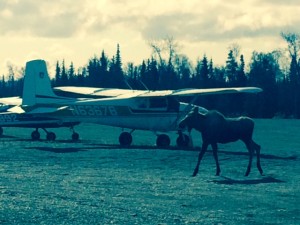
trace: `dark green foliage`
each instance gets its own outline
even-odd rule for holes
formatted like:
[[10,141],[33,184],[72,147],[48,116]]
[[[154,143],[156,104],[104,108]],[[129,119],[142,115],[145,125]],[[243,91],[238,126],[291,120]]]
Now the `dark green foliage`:
[[[187,88],[201,88],[234,87],[253,86],[260,87],[265,91],[257,95],[233,95],[201,96],[196,103],[209,109],[216,109],[222,111],[225,115],[246,114],[255,117],[260,117],[269,118],[279,115],[283,117],[293,117],[300,118],[300,61],[298,57],[299,50],[298,46],[299,38],[291,34],[282,35],[287,42],[290,55],[290,63],[289,70],[282,70],[279,65],[278,57],[275,52],[269,53],[253,52],[249,65],[249,69],[246,73],[244,57],[242,55],[238,56],[234,50],[229,50],[227,59],[224,66],[214,66],[212,59],[208,60],[205,54],[202,59],[198,59],[194,67],[187,56],[179,55],[172,49],[172,45],[169,46],[170,52],[169,57],[166,61],[159,55],[158,59],[152,57],[147,60],[143,60],[141,64],[136,66],[132,63],[128,63],[125,67],[122,64],[121,51],[118,43],[116,54],[110,60],[103,50],[100,57],[95,56],[89,60],[86,66],[77,70],[71,61],[70,66],[66,66],[64,59],[61,63],[57,60],[55,71],[55,76],[52,82],[54,86],[83,86],[113,88],[126,88],[156,90]],[[8,76],[2,76],[0,83],[0,97],[22,95],[23,78],[15,79],[15,69],[10,65]],[[19,73],[24,75],[24,70]]]
[[258,105],[256,101],[256,106],[252,106],[257,108],[257,116],[262,117],[273,117],[277,111],[278,96],[276,78],[280,71],[278,63],[271,52],[267,54],[254,52],[251,59],[249,77],[249,85],[254,86],[258,86],[263,88],[264,92],[262,93],[258,103]]

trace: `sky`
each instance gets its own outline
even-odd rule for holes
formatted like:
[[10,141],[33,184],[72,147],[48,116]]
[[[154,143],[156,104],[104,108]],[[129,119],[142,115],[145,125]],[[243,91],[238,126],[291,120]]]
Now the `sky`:
[[172,37],[179,46],[178,53],[186,55],[195,65],[197,58],[202,58],[204,54],[217,65],[225,65],[229,46],[236,44],[240,46],[240,53],[244,55],[246,64],[249,63],[252,51],[267,52],[287,47],[286,42],[280,37],[280,32],[290,32],[299,33],[300,26],[300,0],[294,0],[194,0],[53,0],[49,1],[31,0],[0,0],[0,75],[8,74],[8,65],[12,65],[19,69],[25,66],[27,61],[35,59],[43,59],[47,61],[50,75],[53,74],[56,62],[64,60],[67,66],[73,61],[75,68],[85,66],[90,58],[100,55],[103,50],[109,58],[116,54],[117,45],[119,43],[123,65],[132,62],[136,65],[140,65],[142,60],[150,58],[152,53],[149,43],[154,40],[161,40],[167,37]]

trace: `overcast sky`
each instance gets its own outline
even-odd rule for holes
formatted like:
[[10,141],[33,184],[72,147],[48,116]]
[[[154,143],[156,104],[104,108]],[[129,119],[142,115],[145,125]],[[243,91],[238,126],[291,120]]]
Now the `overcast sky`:
[[180,53],[185,54],[194,63],[205,54],[217,64],[221,65],[225,64],[229,46],[234,43],[238,44],[241,48],[241,53],[244,54],[246,63],[249,63],[251,54],[254,50],[266,52],[281,48],[286,48],[286,44],[279,35],[281,31],[287,31],[299,33],[300,25],[300,0],[167,0],[53,0],[49,1],[31,0],[0,0],[0,75],[8,73],[7,65],[12,64],[20,68],[24,66],[26,61],[39,58],[44,59],[50,64],[50,74],[53,74],[56,61],[65,59],[67,67],[72,60],[76,68],[87,65],[88,59],[95,55],[99,56],[103,49],[110,59],[116,52],[116,45],[120,44],[121,55],[124,66],[129,62],[140,64],[143,59],[151,58],[151,49],[147,44],[149,40],[171,37],[181,45]]

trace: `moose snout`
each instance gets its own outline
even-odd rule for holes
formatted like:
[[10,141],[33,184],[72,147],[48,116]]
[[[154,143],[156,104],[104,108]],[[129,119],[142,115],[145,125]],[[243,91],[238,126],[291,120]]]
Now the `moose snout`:
[[182,122],[181,121],[178,125],[178,127],[180,130],[184,130],[186,128],[186,124]]

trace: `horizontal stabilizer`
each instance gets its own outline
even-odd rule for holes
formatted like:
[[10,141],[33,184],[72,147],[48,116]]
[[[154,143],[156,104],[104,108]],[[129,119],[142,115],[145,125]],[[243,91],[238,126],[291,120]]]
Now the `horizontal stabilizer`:
[[10,108],[7,110],[7,112],[21,114],[26,112],[21,108],[23,107],[17,106]]

